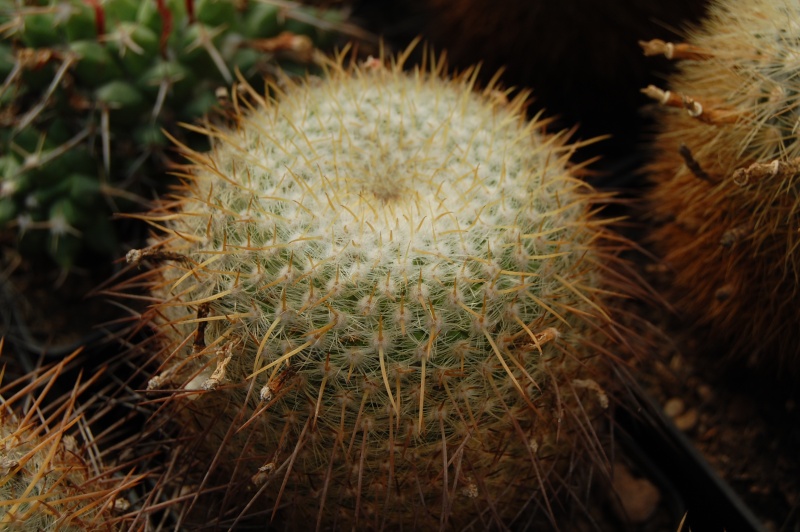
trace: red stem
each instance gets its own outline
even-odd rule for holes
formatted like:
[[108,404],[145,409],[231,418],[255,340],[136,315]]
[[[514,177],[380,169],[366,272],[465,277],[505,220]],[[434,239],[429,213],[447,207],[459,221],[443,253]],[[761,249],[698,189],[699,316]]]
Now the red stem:
[[84,0],[85,3],[90,7],[94,9],[95,15],[95,20],[96,30],[98,38],[105,34],[105,14],[102,6],[99,0]]
[[189,23],[191,24],[195,22],[194,4],[194,0],[185,0],[185,5],[188,17]]
[[156,0],[157,8],[162,20],[162,28],[160,38],[160,49],[162,57],[166,59],[166,55],[167,42],[172,29],[173,21],[173,17],[171,12],[167,7],[164,0]]

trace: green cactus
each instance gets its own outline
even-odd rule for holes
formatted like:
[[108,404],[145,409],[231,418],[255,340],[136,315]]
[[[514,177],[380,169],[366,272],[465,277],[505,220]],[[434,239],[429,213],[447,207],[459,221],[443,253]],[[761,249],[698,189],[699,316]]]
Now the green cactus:
[[[119,237],[109,219],[112,212],[134,209],[137,195],[150,196],[149,187],[164,188],[167,140],[161,128],[176,131],[178,121],[195,122],[216,105],[215,91],[237,81],[237,73],[254,86],[278,66],[300,72],[314,61],[315,46],[330,46],[335,31],[326,30],[342,19],[341,12],[321,11],[289,2],[209,0],[57,0],[34,2],[0,0],[0,230],[17,228],[22,251],[48,254],[64,267],[69,268],[88,250],[108,256],[116,254]],[[183,134],[183,140],[202,150],[201,137]]]
[[290,528],[475,527],[510,526],[527,507],[549,511],[557,492],[579,489],[590,466],[604,462],[594,423],[609,405],[608,356],[622,329],[611,316],[610,302],[631,287],[613,273],[621,264],[604,223],[592,217],[592,202],[602,198],[564,167],[575,146],[541,134],[541,122],[526,122],[524,96],[508,102],[498,89],[473,92],[474,75],[443,79],[441,64],[403,74],[401,59],[389,68],[372,59],[352,69],[333,64],[324,79],[291,86],[274,101],[259,98],[233,129],[209,127],[213,145],[210,153],[188,152],[184,191],[144,218],[164,232],[148,249],[130,251],[128,261],[156,263],[150,274],[152,295],[158,300],[147,317],[158,331],[160,371],[150,382],[151,391],[168,390],[160,421],[181,431],[171,481],[221,494],[215,483],[227,484],[227,494],[182,511],[196,519],[232,527],[237,515],[249,512],[285,519]]

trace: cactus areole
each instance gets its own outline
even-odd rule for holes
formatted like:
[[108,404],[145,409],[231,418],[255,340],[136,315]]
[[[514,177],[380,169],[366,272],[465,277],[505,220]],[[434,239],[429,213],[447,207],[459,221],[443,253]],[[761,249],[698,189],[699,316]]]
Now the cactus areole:
[[164,232],[148,249],[131,251],[128,260],[152,263],[153,320],[161,339],[161,368],[149,388],[168,394],[167,416],[199,435],[189,454],[197,460],[204,454],[231,487],[249,483],[251,492],[225,498],[228,507],[212,511],[230,515],[236,505],[287,519],[296,526],[340,527],[509,525],[526,507],[549,513],[551,493],[575,481],[562,464],[597,463],[600,453],[592,422],[608,403],[601,381],[608,340],[617,333],[607,311],[603,276],[614,253],[605,242],[605,224],[592,217],[592,202],[599,197],[564,168],[572,147],[540,133],[541,124],[525,120],[523,97],[509,101],[496,88],[475,92],[473,75],[444,79],[441,63],[405,74],[398,59],[391,67],[372,59],[356,67],[331,66],[325,81],[311,79],[266,102],[256,96],[233,129],[208,129],[214,145],[210,153],[188,152],[184,191],[145,218]]

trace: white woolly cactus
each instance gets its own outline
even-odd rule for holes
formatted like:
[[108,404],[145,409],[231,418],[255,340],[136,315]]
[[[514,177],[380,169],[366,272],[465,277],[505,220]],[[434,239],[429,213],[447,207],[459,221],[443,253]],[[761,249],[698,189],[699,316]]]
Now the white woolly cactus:
[[[353,68],[331,65],[327,78],[291,87],[273,101],[256,101],[231,130],[209,128],[215,146],[209,154],[190,153],[183,194],[145,218],[165,232],[149,249],[131,251],[129,260],[159,262],[151,277],[156,304],[151,315],[160,332],[162,370],[149,384],[171,393],[164,420],[178,420],[195,443],[181,450],[183,483],[225,482],[229,493],[209,509],[228,525],[241,512],[278,513],[294,528],[398,527],[477,527],[509,525],[529,507],[551,514],[550,499],[561,489],[579,486],[591,463],[604,461],[592,421],[608,404],[605,382],[607,346],[618,334],[608,310],[616,254],[602,222],[592,218],[592,202],[601,199],[564,167],[573,148],[540,133],[541,123],[525,121],[523,96],[510,102],[497,89],[473,92],[474,75],[443,80],[441,63],[404,74],[401,59],[388,68],[375,59]],[[257,495],[243,493],[243,481],[255,483]]]

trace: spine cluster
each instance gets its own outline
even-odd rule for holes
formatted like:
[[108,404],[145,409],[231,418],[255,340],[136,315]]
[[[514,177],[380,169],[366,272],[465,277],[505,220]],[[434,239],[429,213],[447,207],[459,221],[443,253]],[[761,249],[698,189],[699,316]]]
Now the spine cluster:
[[163,232],[148,249],[131,251],[129,261],[151,263],[152,319],[159,332],[161,369],[149,386],[167,396],[163,421],[184,426],[186,464],[174,468],[182,483],[208,489],[214,481],[229,485],[226,497],[187,513],[206,520],[256,511],[284,519],[293,527],[477,527],[510,526],[526,508],[552,513],[550,502],[561,485],[573,490],[592,466],[605,462],[593,421],[608,407],[607,354],[619,332],[607,305],[614,297],[616,250],[602,222],[593,218],[592,202],[601,198],[564,167],[573,147],[540,133],[541,124],[524,118],[524,97],[509,102],[500,90],[473,91],[474,74],[446,80],[440,63],[404,74],[401,59],[389,67],[374,59],[351,69],[332,64],[325,78],[295,85],[272,101],[253,95],[234,129],[207,129],[214,145],[209,153],[188,152],[184,189],[162,208],[143,217]]
[[737,1],[717,0],[703,26],[691,32],[686,43],[642,42],[646,53],[679,60],[680,72],[672,78],[669,92],[652,86],[644,91],[667,107],[661,117],[661,131],[655,143],[656,157],[649,170],[656,185],[648,201],[656,226],[651,239],[672,276],[671,298],[688,317],[713,328],[715,342],[732,345],[739,355],[769,366],[797,367],[800,335],[792,317],[797,313],[797,290],[800,271],[798,177],[800,173],[800,144],[797,139],[800,110],[800,6],[781,0]]

